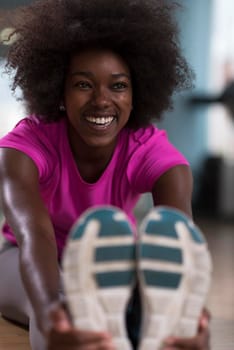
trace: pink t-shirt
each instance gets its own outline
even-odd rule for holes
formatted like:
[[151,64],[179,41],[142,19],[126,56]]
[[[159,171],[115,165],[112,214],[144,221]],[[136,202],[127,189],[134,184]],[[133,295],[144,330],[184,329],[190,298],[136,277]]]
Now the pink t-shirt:
[[[165,131],[160,130],[152,125],[146,128],[135,131],[128,129],[124,129],[119,133],[117,145],[111,160],[102,175],[97,182],[91,184],[86,182],[82,179],[72,154],[67,135],[67,124],[65,119],[52,123],[44,123],[33,117],[21,120],[13,130],[0,140],[0,147],[7,147],[16,149],[28,155],[35,163],[39,171],[40,192],[51,218],[55,232],[59,255],[61,255],[69,230],[74,222],[86,209],[96,205],[113,205],[123,209],[134,224],[135,220],[132,211],[139,197],[143,193],[151,191],[154,184],[161,175],[174,166],[181,164],[188,165],[187,159],[168,141]],[[17,243],[9,226],[6,223],[3,227],[3,235],[12,242]]]

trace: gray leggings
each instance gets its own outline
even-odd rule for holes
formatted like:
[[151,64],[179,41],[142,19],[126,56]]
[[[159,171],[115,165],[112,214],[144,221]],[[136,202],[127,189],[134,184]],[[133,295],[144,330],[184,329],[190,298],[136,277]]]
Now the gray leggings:
[[30,303],[24,289],[19,270],[19,249],[15,246],[6,243],[0,253],[0,312],[3,316],[24,326],[29,326],[29,332],[30,342],[32,350],[46,350],[46,344],[44,338],[38,329],[35,320],[34,314]]

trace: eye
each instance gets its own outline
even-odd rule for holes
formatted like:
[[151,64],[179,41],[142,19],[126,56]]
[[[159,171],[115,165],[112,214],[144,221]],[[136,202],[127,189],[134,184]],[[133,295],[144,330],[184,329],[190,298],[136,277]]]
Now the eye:
[[115,90],[120,91],[125,90],[128,86],[129,85],[125,82],[117,82],[113,84],[112,88]]
[[87,81],[79,81],[75,83],[74,86],[82,90],[87,90],[92,88],[92,85]]

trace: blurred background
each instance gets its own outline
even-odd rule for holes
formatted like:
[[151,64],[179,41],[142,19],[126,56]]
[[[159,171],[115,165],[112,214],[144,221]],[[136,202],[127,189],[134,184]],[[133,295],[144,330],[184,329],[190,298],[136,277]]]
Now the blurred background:
[[[194,71],[196,76],[194,89],[174,95],[174,110],[166,113],[162,122],[157,125],[167,130],[170,140],[187,158],[191,165],[194,176],[193,208],[195,220],[202,229],[208,241],[212,253],[214,266],[212,288],[208,303],[213,315],[212,328],[212,350],[230,350],[234,348],[234,184],[234,0],[180,0],[184,9],[178,11],[178,20],[181,32],[180,39],[184,54]],[[9,87],[9,77],[3,73],[4,57],[8,46],[3,41],[12,26],[6,20],[7,13],[14,8],[32,2],[29,0],[0,0],[0,137],[6,133],[25,115],[23,102],[16,99],[20,96],[20,91],[13,97]],[[136,206],[136,214],[139,220],[152,205],[150,195],[145,195]]]

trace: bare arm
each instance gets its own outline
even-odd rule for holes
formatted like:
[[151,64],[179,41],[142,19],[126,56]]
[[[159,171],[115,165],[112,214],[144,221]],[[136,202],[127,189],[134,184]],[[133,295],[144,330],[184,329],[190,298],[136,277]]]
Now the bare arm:
[[53,350],[63,350],[91,348],[95,350],[114,350],[111,336],[106,332],[101,332],[81,331],[73,327],[65,311],[59,302],[59,269],[57,259],[57,251],[53,226],[46,208],[40,196],[38,177],[38,171],[33,161],[21,152],[11,149],[0,149],[0,197],[1,201],[7,221],[13,230],[19,246],[20,254],[20,265],[21,273],[25,288],[30,299],[35,313],[39,329],[43,332],[47,339],[48,343],[48,349]]
[[169,170],[159,178],[159,179],[154,185],[152,193],[154,205],[167,205],[178,209],[190,216],[192,216],[192,210],[191,206],[192,196],[193,183],[192,174],[190,168],[186,166],[180,165]]
[[6,148],[0,150],[0,178],[1,184],[0,189],[0,193],[2,205],[6,219],[13,230],[19,246],[20,254],[20,266],[22,277],[25,287],[34,309],[39,327],[41,331],[45,332],[48,324],[47,314],[48,306],[58,299],[59,279],[59,272],[57,260],[57,251],[53,227],[49,216],[40,196],[39,190],[38,171],[33,161],[23,153],[15,150]]

